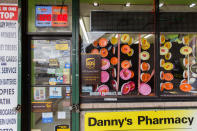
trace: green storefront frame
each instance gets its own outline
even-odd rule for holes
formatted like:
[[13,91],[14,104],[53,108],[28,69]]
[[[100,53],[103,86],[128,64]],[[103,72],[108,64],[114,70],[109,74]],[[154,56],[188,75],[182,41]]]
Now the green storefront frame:
[[[79,97],[80,91],[79,93],[80,89],[79,80],[80,80],[79,71],[80,62],[79,61],[79,43],[79,20],[80,12],[79,14],[80,6],[80,1],[78,0],[72,0],[72,109],[73,107],[72,114],[72,131],[80,131],[80,114],[79,109],[80,101]],[[159,11],[158,6],[159,2],[158,1],[160,0],[155,0],[157,1],[156,8],[157,6],[157,11]],[[20,122],[19,123],[18,130],[21,130],[20,125],[20,124],[24,124]],[[20,96],[18,99],[20,105],[21,100]],[[159,40],[159,34],[157,34],[157,40]],[[19,71],[19,77],[21,77],[21,71]],[[20,113],[18,119],[20,120]],[[23,127],[22,130],[25,130]],[[27,5],[25,5],[26,7],[27,9]],[[21,96],[21,94],[18,95]],[[20,63],[19,65],[21,65]],[[28,115],[30,115],[29,113]]]
[[73,111],[72,112],[72,131],[79,131],[80,129],[80,113],[78,112],[79,108],[79,88],[80,90],[79,83],[79,43],[78,45],[79,41],[79,0],[73,0],[72,3],[72,42],[73,46],[72,51],[72,65],[74,68],[72,70],[72,86],[73,84],[72,93],[72,104],[76,106],[78,108]]
[[[30,61],[26,59],[31,58],[31,54],[27,51],[27,48],[30,49],[30,46],[25,43],[31,42],[30,41],[31,37],[34,36],[42,37],[45,36],[50,36],[54,35],[56,36],[60,35],[60,37],[72,37],[72,89],[72,99],[71,104],[72,108],[71,115],[71,130],[74,131],[79,131],[79,113],[78,109],[79,105],[79,59],[78,49],[79,51],[78,41],[79,35],[78,37],[79,31],[78,23],[79,17],[79,1],[77,0],[72,0],[72,21],[71,26],[72,24],[72,29],[71,33],[61,33],[63,32],[57,33],[52,32],[48,34],[47,35],[48,31],[45,35],[43,31],[42,33],[38,35],[34,32],[29,31],[29,24],[28,20],[31,19],[31,20],[35,18],[29,18],[28,13],[28,2],[30,1],[26,0],[21,3],[23,8],[22,11],[22,22],[23,20],[22,28],[22,55],[23,67],[25,68],[20,68],[24,74],[23,74],[19,76],[23,78],[27,78],[28,79],[22,81],[23,89],[22,94],[18,94],[23,96],[22,105],[23,105],[22,114],[22,123],[21,120],[18,124],[18,131],[22,130],[26,131],[27,130],[31,131],[31,117],[32,117],[30,113],[31,107],[30,97],[31,93],[28,93],[28,91],[31,81],[30,82],[31,77],[31,73],[32,69],[28,67],[28,63],[30,63]],[[30,28],[30,30],[34,30],[34,28]],[[27,88],[28,85],[28,90],[23,88]],[[21,101],[21,98],[19,98],[19,101]],[[48,0],[49,3],[51,1],[49,0]],[[20,116],[17,118],[20,119]],[[23,100],[26,99],[28,100]]]

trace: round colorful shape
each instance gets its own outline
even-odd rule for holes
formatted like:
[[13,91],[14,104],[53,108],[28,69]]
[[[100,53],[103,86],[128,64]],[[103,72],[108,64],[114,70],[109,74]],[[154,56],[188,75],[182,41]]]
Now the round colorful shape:
[[140,58],[143,60],[149,60],[150,56],[150,54],[146,51],[144,51],[140,53]]
[[109,41],[105,38],[100,38],[99,41],[99,46],[102,47],[106,47],[108,42]]
[[109,60],[104,58],[105,59],[101,59],[101,68],[102,70],[106,70],[110,67],[110,63]]
[[101,58],[102,57],[107,57],[108,55],[108,50],[106,48],[102,48],[100,51]]
[[123,45],[121,48],[121,52],[124,54],[128,54],[129,53],[131,49],[129,45]]
[[125,60],[121,62],[121,66],[123,69],[127,69],[131,67],[131,62],[127,60]]
[[121,37],[121,42],[124,43],[128,43],[130,39],[130,38],[129,34],[123,34]]
[[147,84],[143,83],[141,84],[140,85],[140,86],[138,90],[140,94],[144,95],[145,96],[149,95],[151,92],[151,87]]
[[149,63],[143,62],[141,64],[141,70],[143,71],[147,71],[151,68],[150,67]]
[[101,82],[104,83],[108,81],[109,79],[109,73],[106,71],[101,71]]
[[131,71],[127,69],[123,69],[120,71],[120,75],[121,79],[125,80],[129,80],[131,77]]

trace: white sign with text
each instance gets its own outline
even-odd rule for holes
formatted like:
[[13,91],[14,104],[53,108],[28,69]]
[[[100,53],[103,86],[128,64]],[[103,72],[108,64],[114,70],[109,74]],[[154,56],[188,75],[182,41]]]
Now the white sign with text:
[[17,107],[18,91],[18,8],[17,6],[7,5],[0,5],[0,131],[17,131],[17,114],[15,110],[16,105]]

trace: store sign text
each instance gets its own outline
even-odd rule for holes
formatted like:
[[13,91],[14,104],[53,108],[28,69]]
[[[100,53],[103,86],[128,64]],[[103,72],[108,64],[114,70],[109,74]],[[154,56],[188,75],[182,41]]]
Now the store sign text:
[[86,131],[90,131],[95,130],[93,131],[110,130],[116,131],[125,130],[160,130],[177,131],[181,130],[185,131],[189,130],[192,131],[196,131],[197,129],[197,110],[162,110],[154,111],[146,110],[148,111],[142,110],[144,111],[139,110],[141,111],[135,111],[105,112],[91,112],[85,113],[85,129]]
[[[163,124],[185,124],[192,125],[194,118],[195,117],[181,117],[183,118],[179,117],[173,118],[174,117],[168,118],[169,117],[165,118],[152,118],[154,119],[147,117],[149,116],[138,116],[137,119],[138,119],[137,124],[140,125],[144,124],[148,125]],[[114,119],[110,120],[106,119],[97,119],[93,117],[88,119],[89,120],[88,125],[91,126],[115,126],[115,125],[120,127],[121,128],[124,124],[131,125],[133,124],[133,120],[132,118],[128,118],[126,117],[122,119]]]
[[17,20],[18,18],[18,10],[17,6],[0,6],[0,20]]

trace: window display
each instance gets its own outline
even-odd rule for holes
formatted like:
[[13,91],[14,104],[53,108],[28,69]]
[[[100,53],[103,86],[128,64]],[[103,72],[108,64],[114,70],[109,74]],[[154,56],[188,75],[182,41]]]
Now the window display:
[[[80,1],[80,14],[79,21],[81,41],[80,45],[81,59],[81,80],[80,84],[81,90],[80,96],[82,100],[91,102],[92,100],[107,101],[119,101],[119,99],[125,101],[130,101],[132,97],[156,97],[155,74],[155,29],[155,14],[153,13],[154,9],[154,0],[139,1],[98,1],[93,3],[81,0]],[[100,56],[100,61],[95,61],[95,65],[100,64],[100,69],[95,76],[88,76],[89,79],[95,79],[94,83],[88,83],[84,74],[84,69],[86,62],[84,58],[84,53],[86,56],[95,55]],[[96,76],[100,76],[100,80],[98,83],[99,78],[95,78]],[[91,71],[95,73],[95,70]]]
[[181,34],[161,34],[160,39],[160,87],[161,95],[164,96],[195,96],[197,95],[197,91],[196,87],[197,83],[197,74],[196,70],[197,56],[197,35],[195,34],[183,34],[179,33]]
[[[154,75],[155,58],[154,39],[154,34],[126,34],[106,33],[92,42],[91,44],[85,45],[82,48],[85,53],[90,54],[94,54],[99,55],[101,59],[100,76],[100,82],[98,85],[97,83],[90,85],[88,85],[82,82],[82,92],[81,96],[105,96],[103,97],[112,96],[119,96],[117,97],[124,96],[155,96]],[[83,70],[82,75],[83,77]]]

